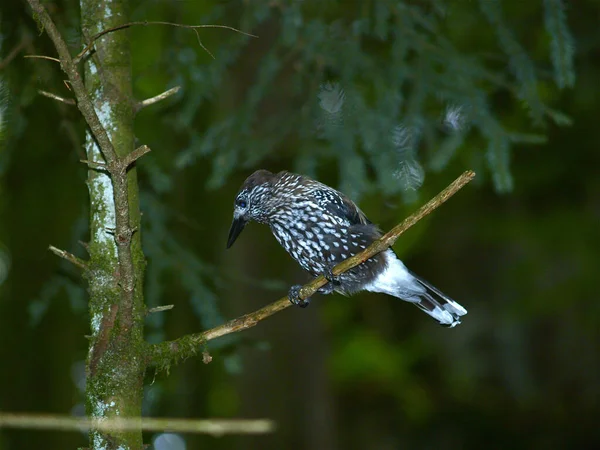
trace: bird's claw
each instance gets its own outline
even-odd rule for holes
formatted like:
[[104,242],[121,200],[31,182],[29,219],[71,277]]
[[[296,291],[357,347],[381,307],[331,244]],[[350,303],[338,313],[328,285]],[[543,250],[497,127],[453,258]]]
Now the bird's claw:
[[324,269],[323,274],[324,278],[332,284],[338,286],[341,284],[340,276],[333,273],[333,267],[335,266],[329,266]]
[[291,303],[302,308],[306,308],[310,303],[310,298],[301,299],[299,295],[302,285],[293,285],[288,292],[288,298]]

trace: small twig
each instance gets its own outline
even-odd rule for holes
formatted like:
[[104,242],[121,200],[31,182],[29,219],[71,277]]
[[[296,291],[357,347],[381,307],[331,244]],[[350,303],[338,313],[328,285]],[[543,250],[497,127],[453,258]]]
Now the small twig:
[[43,55],[24,55],[24,58],[28,58],[43,59],[49,60],[60,63],[61,61],[57,58],[47,56]]
[[174,308],[174,305],[170,304],[172,305],[165,305],[151,308],[147,310],[147,314],[149,314],[166,311]]
[[123,171],[125,170],[138,159],[152,150],[146,145],[142,145],[131,152],[121,159],[118,164],[122,164]]
[[90,168],[98,170],[108,171],[108,167],[106,163],[101,162],[97,162],[84,159],[83,158],[80,162],[88,165]]
[[[250,328],[276,313],[291,306],[290,299],[286,296],[256,311],[244,315],[201,333],[190,334],[175,340],[152,345],[150,349],[150,363],[157,365],[165,365],[167,359],[176,360],[187,358],[196,354],[198,346],[222,336]],[[332,271],[334,275],[338,275],[366,261],[370,258],[392,246],[400,235],[441,205],[474,178],[476,172],[466,171],[446,188],[417,211],[361,252],[336,265]],[[306,299],[316,293],[318,289],[329,282],[321,275],[302,287],[299,294],[300,299]]]
[[38,90],[38,93],[41,95],[55,100],[69,105],[76,105],[76,103],[74,99],[70,99],[64,98],[52,93],[42,90]]
[[84,49],[74,58],[73,62],[76,64],[81,61],[94,45],[95,41],[106,34],[128,28],[132,26],[143,25],[143,26],[150,25],[163,25],[195,30],[201,47],[207,51],[212,57],[212,55],[201,42],[196,30],[203,28],[220,28],[229,30],[251,37],[259,37],[257,36],[237,29],[233,27],[222,25],[188,25],[168,22],[160,21],[138,21],[134,22],[131,22],[103,30],[91,37],[90,41]]
[[165,99],[177,93],[181,88],[181,86],[176,86],[158,95],[136,103],[134,107],[134,111],[136,113],[145,107],[149,106]]
[[87,263],[74,255],[70,253],[50,245],[48,249],[55,254],[60,257],[85,270],[87,267]]
[[209,56],[213,59],[215,59],[215,57],[212,52],[209,51],[207,47],[203,44],[201,40],[200,35],[197,29],[193,29],[194,32],[197,38],[198,43],[202,49],[206,51]]
[[164,418],[126,418],[122,417],[95,419],[80,418],[71,416],[50,415],[18,414],[2,413],[0,417],[0,428],[41,429],[46,429],[70,431],[78,431],[89,429],[112,432],[119,431],[165,431],[187,433],[202,433],[217,436],[228,434],[264,434],[273,432],[275,428],[273,421],[266,419],[186,419]]

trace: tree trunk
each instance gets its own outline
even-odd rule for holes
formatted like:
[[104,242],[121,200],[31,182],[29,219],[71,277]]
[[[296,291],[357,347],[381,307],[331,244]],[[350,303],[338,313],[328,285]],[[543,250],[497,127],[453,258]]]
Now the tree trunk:
[[[128,211],[120,211],[115,199],[116,180],[105,171],[89,169],[88,182],[91,215],[90,264],[89,277],[91,336],[87,364],[86,410],[91,418],[140,417],[145,366],[143,335],[144,304],[142,294],[143,273],[145,264],[140,242],[139,224],[140,220],[136,171],[134,167],[127,172],[127,180],[120,183],[128,194]],[[131,87],[131,66],[128,30],[121,30],[103,35],[95,44],[95,51],[85,60],[85,86],[91,97],[97,114],[108,133],[118,156],[126,155],[134,149],[133,122],[134,117]],[[81,0],[82,33],[86,43],[97,33],[128,21],[128,0],[115,0],[108,2],[93,0]],[[142,449],[142,431],[120,431],[108,432],[91,430],[89,443],[93,449]],[[115,234],[119,213],[129,214],[129,223],[134,232],[131,239],[132,281],[127,289],[123,280],[124,273],[119,241]],[[95,140],[88,131],[86,138],[86,153],[89,161],[105,161]],[[130,294],[130,302],[123,297]]]

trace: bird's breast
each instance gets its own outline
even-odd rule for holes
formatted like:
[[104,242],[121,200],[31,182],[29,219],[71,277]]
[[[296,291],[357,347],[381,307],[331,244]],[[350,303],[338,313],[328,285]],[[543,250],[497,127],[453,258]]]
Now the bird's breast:
[[314,227],[309,224],[302,222],[298,222],[285,225],[275,223],[270,226],[275,237],[279,243],[292,257],[296,261],[307,271],[313,274],[317,274],[321,273],[325,270],[325,266],[324,262],[327,257],[326,252],[318,238],[320,233]]
[[[360,230],[346,223],[340,223],[339,218],[321,214],[318,220],[313,220],[314,214],[304,217],[296,214],[296,220],[280,221],[272,221],[271,226],[272,232],[280,244],[303,269],[316,276],[322,274],[325,270],[362,251],[372,242],[372,238],[366,235]],[[370,260],[360,266],[361,268],[347,273],[344,278],[353,277],[355,272],[377,264]]]

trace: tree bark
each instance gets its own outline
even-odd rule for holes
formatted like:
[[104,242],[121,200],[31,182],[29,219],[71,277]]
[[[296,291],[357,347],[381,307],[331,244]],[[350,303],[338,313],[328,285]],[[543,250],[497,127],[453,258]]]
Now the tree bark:
[[[87,365],[86,407],[88,416],[95,419],[115,417],[140,417],[143,391],[143,378],[145,369],[143,331],[144,306],[142,294],[142,283],[145,263],[140,243],[139,223],[140,219],[136,170],[132,168],[120,176],[108,171],[92,169],[90,164],[87,183],[89,188],[91,218],[90,261],[87,276],[89,282],[91,334]],[[131,66],[128,29],[115,33],[106,34],[95,42],[95,50],[85,59],[85,86],[102,125],[106,131],[118,158],[122,158],[134,151],[133,121],[134,117],[131,87]],[[85,41],[100,31],[128,21],[128,0],[99,1],[95,0],[80,0],[82,29]],[[89,443],[93,449],[142,449],[142,431],[105,431],[91,430]],[[92,133],[88,132],[86,138],[86,152],[88,161],[108,163]],[[121,236],[119,229],[130,230],[129,236]]]

